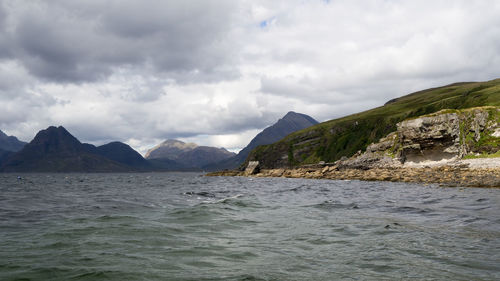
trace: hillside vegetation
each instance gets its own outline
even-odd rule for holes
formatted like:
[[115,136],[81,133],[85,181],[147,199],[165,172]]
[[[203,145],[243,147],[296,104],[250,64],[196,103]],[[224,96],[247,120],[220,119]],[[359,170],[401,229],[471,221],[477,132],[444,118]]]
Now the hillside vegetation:
[[255,160],[260,162],[262,168],[288,167],[306,164],[318,163],[319,161],[332,162],[337,160],[344,156],[349,157],[361,150],[365,150],[369,144],[377,141],[389,133],[396,130],[396,123],[406,119],[428,114],[444,109],[461,109],[488,105],[495,106],[500,106],[500,79],[483,82],[477,82],[457,83],[446,86],[420,91],[389,101],[383,106],[341,118],[328,121],[291,134],[280,141],[270,145],[260,146],[253,150],[246,161]]

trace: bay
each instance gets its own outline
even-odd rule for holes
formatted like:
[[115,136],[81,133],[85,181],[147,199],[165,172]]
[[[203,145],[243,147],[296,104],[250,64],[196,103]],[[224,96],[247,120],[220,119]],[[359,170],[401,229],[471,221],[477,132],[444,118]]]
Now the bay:
[[370,280],[421,279],[458,280],[500,280],[500,190],[475,188],[443,188],[433,185],[381,182],[341,181],[273,178],[205,177],[199,173],[142,173],[132,174],[0,174],[0,280]]

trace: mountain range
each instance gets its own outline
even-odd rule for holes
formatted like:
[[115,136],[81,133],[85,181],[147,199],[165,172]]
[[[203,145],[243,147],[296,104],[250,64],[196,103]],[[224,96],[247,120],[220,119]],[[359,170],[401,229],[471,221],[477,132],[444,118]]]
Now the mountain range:
[[68,132],[64,127],[54,127],[52,126],[37,133],[34,139],[23,147],[23,149],[6,158],[0,165],[0,171],[5,172],[123,172],[136,170],[141,167],[142,163],[136,162],[141,156],[126,144],[121,144],[113,143],[98,147],[88,144],[82,143]]
[[224,148],[220,148],[205,146],[199,146],[193,143],[187,143],[177,140],[169,139],[156,146],[148,151],[145,156],[146,159],[151,160],[161,161],[166,159],[174,161],[179,163],[186,167],[201,168],[206,165],[215,162],[221,161],[237,154],[228,151]]
[[290,132],[317,123],[314,119],[306,115],[290,112],[275,124],[267,128],[253,139],[248,146],[237,155],[225,149],[198,145],[191,143],[186,143],[176,140],[168,140],[149,150],[145,158],[126,144],[119,142],[112,142],[104,145],[98,146],[81,142],[61,126],[57,127],[52,126],[40,131],[29,144],[21,142],[14,137],[9,137],[4,134],[0,134],[0,172],[119,172],[142,171],[185,171],[200,170],[233,158],[234,164],[230,167],[236,167],[242,163],[250,150],[261,143],[268,143],[280,138]]

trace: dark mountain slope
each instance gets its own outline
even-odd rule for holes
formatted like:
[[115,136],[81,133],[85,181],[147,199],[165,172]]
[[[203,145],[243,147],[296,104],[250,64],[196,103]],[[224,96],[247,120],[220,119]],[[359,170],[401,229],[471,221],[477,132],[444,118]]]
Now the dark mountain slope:
[[247,160],[259,160],[263,168],[284,167],[316,163],[320,161],[332,162],[339,159],[343,156],[351,156],[359,150],[364,150],[368,144],[372,143],[396,129],[395,124],[403,120],[438,111],[442,109],[459,109],[489,105],[500,106],[500,79],[483,82],[457,83],[450,85],[416,92],[390,101],[383,106],[359,113],[322,123],[293,133],[277,143],[259,147],[251,152]]
[[106,158],[114,161],[134,168],[141,169],[149,169],[153,166],[137,152],[128,145],[124,143],[120,142],[112,142],[95,148],[96,153]]
[[0,149],[7,151],[11,151],[16,152],[22,149],[26,144],[25,142],[19,141],[16,137],[12,136],[8,136],[0,130]]
[[14,152],[1,149],[0,150],[0,168],[4,162],[13,154],[14,154]]
[[199,146],[191,150],[187,151],[180,154],[176,159],[176,161],[190,167],[202,167],[208,164],[221,161],[229,158],[236,155],[234,153],[230,152],[223,148],[210,147],[206,146]]

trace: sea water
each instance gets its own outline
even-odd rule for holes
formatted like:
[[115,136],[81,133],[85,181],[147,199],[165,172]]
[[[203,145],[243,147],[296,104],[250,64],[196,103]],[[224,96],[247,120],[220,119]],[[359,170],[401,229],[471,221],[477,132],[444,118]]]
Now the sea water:
[[500,189],[452,188],[403,183],[318,180],[274,178],[208,177],[195,173],[142,173],[133,174],[0,174],[0,280],[383,280],[420,279],[453,280],[500,280]]

